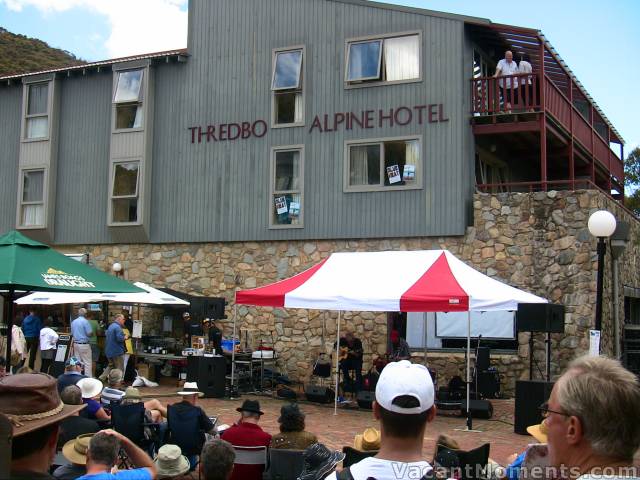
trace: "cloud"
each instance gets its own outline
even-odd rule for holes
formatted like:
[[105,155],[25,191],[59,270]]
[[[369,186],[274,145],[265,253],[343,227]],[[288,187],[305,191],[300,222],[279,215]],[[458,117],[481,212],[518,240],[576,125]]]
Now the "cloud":
[[9,10],[20,12],[26,7],[33,7],[45,14],[60,13],[77,8],[83,9],[104,16],[110,26],[110,34],[104,43],[109,57],[113,58],[187,47],[187,14],[186,10],[187,0],[0,0]]

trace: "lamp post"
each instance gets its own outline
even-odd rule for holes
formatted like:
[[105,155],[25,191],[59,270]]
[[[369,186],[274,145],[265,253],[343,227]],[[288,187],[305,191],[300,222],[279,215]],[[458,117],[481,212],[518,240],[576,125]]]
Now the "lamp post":
[[121,263],[117,262],[112,265],[112,270],[115,274],[118,277],[123,276],[123,267]]
[[602,323],[602,300],[603,286],[604,264],[604,259],[606,251],[606,245],[605,240],[613,234],[616,228],[616,219],[610,212],[602,210],[594,212],[589,218],[588,223],[589,232],[598,239],[597,248],[598,261],[597,272],[597,292],[596,303],[595,326],[595,330],[601,331]]

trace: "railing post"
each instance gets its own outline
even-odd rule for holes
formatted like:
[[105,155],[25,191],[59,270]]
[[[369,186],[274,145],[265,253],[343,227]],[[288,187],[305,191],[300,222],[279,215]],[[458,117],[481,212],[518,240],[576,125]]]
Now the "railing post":
[[574,151],[575,147],[574,143],[573,118],[573,80],[567,73],[567,77],[569,81],[569,116],[570,134],[569,157],[569,168],[572,190],[576,191],[575,184],[575,160]]
[[546,182],[547,180],[547,156],[546,133],[546,120],[545,87],[547,80],[545,77],[545,70],[544,66],[545,50],[546,48],[541,38],[539,36],[540,50],[540,76],[542,81],[541,88],[541,107],[542,115],[540,115],[540,155],[541,171],[540,173],[542,185],[541,186],[543,191],[547,190]]

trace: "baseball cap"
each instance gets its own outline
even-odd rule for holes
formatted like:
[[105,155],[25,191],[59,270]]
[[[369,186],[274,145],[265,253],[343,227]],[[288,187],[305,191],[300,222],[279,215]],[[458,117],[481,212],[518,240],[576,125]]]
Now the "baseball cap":
[[190,317],[190,313],[188,312],[184,312],[183,315],[183,317]]
[[[386,365],[381,374],[377,384],[375,394],[376,402],[386,410],[402,414],[418,414],[426,411],[433,406],[435,393],[432,379],[428,370],[425,366],[418,364],[413,364],[406,360],[392,362]],[[419,402],[419,406],[407,408],[393,404],[394,400],[401,396],[412,396]]]
[[67,366],[72,366],[83,365],[83,363],[77,357],[73,356],[72,356],[68,358],[65,364]]

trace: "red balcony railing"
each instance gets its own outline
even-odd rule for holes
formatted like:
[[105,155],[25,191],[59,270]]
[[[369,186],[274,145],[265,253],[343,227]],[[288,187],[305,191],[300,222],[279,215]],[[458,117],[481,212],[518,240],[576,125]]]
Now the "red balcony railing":
[[540,107],[539,82],[537,74],[519,74],[510,76],[490,77],[480,77],[472,79],[472,114],[491,114],[506,113],[510,111],[538,109]]

